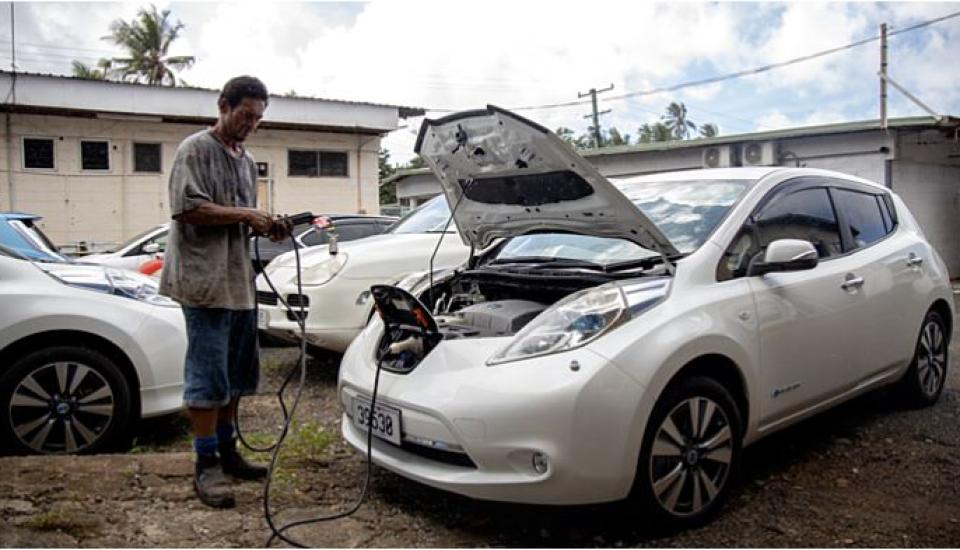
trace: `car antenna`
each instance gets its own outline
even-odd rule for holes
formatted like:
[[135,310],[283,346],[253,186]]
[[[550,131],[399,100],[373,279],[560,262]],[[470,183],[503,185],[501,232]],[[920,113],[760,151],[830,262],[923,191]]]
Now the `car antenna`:
[[[431,255],[428,266],[429,287],[428,290],[428,308],[434,313],[436,313],[433,298],[433,266],[435,258],[439,250],[440,246],[450,224],[453,220],[456,211],[466,194],[467,190],[475,181],[473,178],[466,180],[459,180],[461,192],[446,222],[433,252]],[[471,245],[471,257],[473,249]]]

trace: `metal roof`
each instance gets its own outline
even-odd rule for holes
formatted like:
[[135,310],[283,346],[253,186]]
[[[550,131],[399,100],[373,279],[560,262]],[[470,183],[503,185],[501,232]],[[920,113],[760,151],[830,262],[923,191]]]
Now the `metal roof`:
[[[703,138],[646,143],[631,145],[578,150],[577,153],[586,158],[644,152],[664,151],[703,147],[724,144],[829,135],[881,130],[879,118],[874,120],[858,121],[737,134],[733,134],[711,138]],[[898,129],[911,128],[960,128],[960,118],[948,116],[940,120],[928,116],[888,118],[888,128]],[[430,174],[430,168],[401,169],[380,184],[384,185],[411,176]]]
[[[155,86],[135,83],[86,79],[73,77],[4,71],[0,70],[0,96],[4,97],[0,110],[26,113],[89,117],[119,117],[177,123],[207,124],[216,120],[219,91],[193,87]],[[273,95],[260,128],[340,132],[381,135],[397,129],[399,117],[419,114],[422,109],[367,103],[308,98],[295,98]]]

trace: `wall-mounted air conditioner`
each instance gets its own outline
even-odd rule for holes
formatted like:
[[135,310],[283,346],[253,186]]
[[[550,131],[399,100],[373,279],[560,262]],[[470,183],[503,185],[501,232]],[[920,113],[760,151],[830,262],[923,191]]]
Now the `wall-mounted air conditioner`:
[[704,168],[724,168],[734,166],[734,150],[732,146],[728,145],[707,147],[702,150],[702,164]]
[[756,142],[744,144],[741,148],[741,164],[744,166],[771,166],[777,164],[777,151],[776,142],[768,141],[770,142]]

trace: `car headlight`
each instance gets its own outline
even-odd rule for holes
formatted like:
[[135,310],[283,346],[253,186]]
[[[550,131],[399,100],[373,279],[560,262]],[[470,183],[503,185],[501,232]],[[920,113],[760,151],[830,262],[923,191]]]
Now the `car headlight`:
[[512,341],[493,355],[487,363],[492,365],[571,350],[585,345],[607,332],[634,318],[663,301],[669,292],[671,278],[644,279],[611,283],[572,294],[549,308],[531,321],[515,335]]
[[44,271],[54,279],[64,284],[75,287],[113,295],[122,296],[155,305],[169,307],[180,307],[177,303],[166,297],[159,295],[157,283],[152,279],[138,273],[116,269],[97,266],[66,266],[55,264],[43,266]]
[[347,262],[348,258],[347,253],[338,253],[340,254],[330,256],[324,261],[308,266],[303,267],[303,271],[302,282],[303,286],[317,286],[325,284],[331,280],[343,269]]

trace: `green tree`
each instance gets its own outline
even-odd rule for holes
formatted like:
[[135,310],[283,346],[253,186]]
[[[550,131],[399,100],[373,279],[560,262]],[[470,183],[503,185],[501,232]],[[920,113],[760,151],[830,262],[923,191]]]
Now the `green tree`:
[[72,71],[74,77],[95,80],[109,80],[112,73],[112,64],[111,60],[105,58],[101,58],[94,67],[89,66],[77,60],[72,61]]
[[406,169],[411,169],[426,168],[427,165],[423,158],[419,156],[415,156],[404,166],[401,168]]
[[673,138],[673,133],[668,126],[661,122],[657,122],[651,125],[646,123],[638,128],[638,143],[648,143],[666,141],[671,141]]
[[574,131],[567,127],[559,127],[553,132],[559,137],[576,149],[584,149],[592,147],[592,137],[588,133],[584,133],[579,136],[576,136]]
[[683,103],[671,102],[667,108],[667,113],[661,117],[666,126],[671,130],[674,138],[679,140],[687,138],[692,130],[696,130],[696,125],[687,118],[687,108]]
[[383,182],[395,173],[397,169],[389,162],[390,154],[388,150],[381,147],[378,153],[379,179],[380,184],[379,189],[379,200],[381,205],[386,204],[395,204],[397,201],[395,184],[383,185]]
[[184,26],[179,20],[174,23],[169,20],[170,10],[159,11],[152,4],[149,9],[140,8],[137,17],[128,22],[121,19],[114,20],[110,27],[110,34],[103,38],[126,49],[127,57],[113,58],[117,73],[121,78],[153,85],[177,85],[177,78],[174,72],[189,68],[195,61],[194,56],[169,56],[168,51],[173,41],[177,39]]
[[632,137],[630,134],[621,134],[616,127],[612,126],[606,130],[606,137],[604,141],[605,145],[610,146],[621,146],[630,145]]
[[717,125],[713,123],[707,123],[700,126],[699,133],[701,138],[711,138],[719,136],[719,130]]

